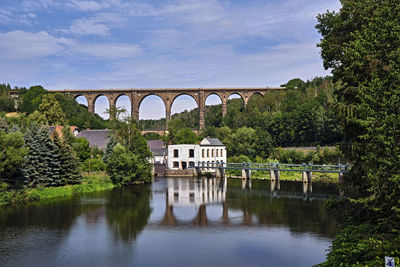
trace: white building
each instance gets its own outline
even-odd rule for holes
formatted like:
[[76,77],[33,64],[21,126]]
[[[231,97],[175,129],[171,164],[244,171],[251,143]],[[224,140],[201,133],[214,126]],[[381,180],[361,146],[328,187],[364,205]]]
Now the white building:
[[[171,145],[168,146],[168,169],[175,170],[184,170],[188,168],[198,164],[198,162],[202,162],[204,166],[216,166],[217,163],[222,162],[226,162],[226,148],[219,139],[215,138],[211,138],[207,137],[202,140],[200,144],[192,145],[189,144]],[[215,171],[215,169],[209,169],[208,171]]]

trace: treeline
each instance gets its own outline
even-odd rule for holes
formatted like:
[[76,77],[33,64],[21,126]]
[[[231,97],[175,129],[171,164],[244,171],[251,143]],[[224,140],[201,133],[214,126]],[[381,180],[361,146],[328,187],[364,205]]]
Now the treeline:
[[[90,113],[84,105],[79,104],[73,99],[61,93],[52,93],[46,90],[41,86],[33,86],[28,89],[15,87],[13,88],[8,84],[0,84],[0,112],[11,112],[15,111],[26,120],[25,124],[29,125],[31,121],[37,119],[37,114],[33,114],[34,112],[39,110],[44,97],[48,95],[53,95],[62,111],[65,115],[65,123],[67,124],[76,126],[80,129],[103,129],[109,127],[108,121],[103,120],[99,115]],[[19,92],[18,100],[15,99],[10,96],[11,89]],[[42,108],[43,113],[47,109],[54,108],[51,106],[47,106],[43,105]],[[49,124],[53,124],[58,121],[48,121]],[[17,105],[15,101],[18,101]]]
[[[218,130],[222,127],[229,128],[231,133],[236,133],[238,129],[245,132],[249,127],[257,132],[256,140],[264,138],[271,139],[272,145],[278,147],[298,146],[335,145],[343,138],[337,121],[331,108],[335,103],[334,91],[337,86],[330,77],[318,77],[305,82],[300,79],[290,80],[287,84],[283,84],[287,89],[283,91],[272,91],[263,96],[253,94],[245,108],[241,99],[232,99],[227,101],[227,114],[222,119],[222,105],[206,106],[206,129],[200,134],[204,136],[217,136]],[[198,129],[198,108],[172,115],[172,120],[180,120],[183,126],[190,129]],[[165,119],[158,120],[145,120],[139,122],[143,129],[165,129]]]

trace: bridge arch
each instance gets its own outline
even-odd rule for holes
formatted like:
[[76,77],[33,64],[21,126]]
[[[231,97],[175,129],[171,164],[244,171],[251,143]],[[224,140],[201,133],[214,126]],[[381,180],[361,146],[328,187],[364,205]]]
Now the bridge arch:
[[[216,126],[216,127],[220,126],[222,119],[222,118],[224,114],[223,99],[219,94],[215,93],[209,93],[205,99],[205,107],[209,107],[210,108],[205,108],[205,113],[206,125]],[[225,102],[225,109],[226,107],[226,100]]]
[[[194,109],[197,108],[199,111],[199,117],[200,115],[200,110],[202,106],[200,106],[200,103],[198,99],[198,95],[185,93],[181,93],[174,96],[173,97],[170,106],[171,114],[183,112],[187,111],[189,112]],[[196,119],[196,124],[194,125],[198,126],[199,120],[200,119]],[[177,108],[177,104],[178,105],[180,104],[184,107]]]
[[[142,120],[155,120],[167,118],[167,111],[165,101],[160,95],[151,93],[142,96],[138,101],[139,123],[141,119]],[[158,131],[167,129],[166,128],[165,122],[164,125],[160,127],[159,125],[154,125],[155,127],[149,127],[144,124],[144,130],[149,130]],[[144,122],[142,123],[149,124]]]
[[73,96],[74,99],[78,104],[85,105],[87,108],[89,104],[87,97],[86,96],[82,94],[78,94],[78,95]]
[[106,109],[110,109],[111,104],[109,99],[106,95],[102,94],[97,94],[93,99],[93,105],[94,113],[96,113],[100,116],[105,119],[109,119],[109,114],[106,113]]
[[[115,102],[114,104],[116,108],[121,108],[125,109],[125,114],[120,114],[123,116],[131,117],[131,112],[132,102],[131,97],[127,94],[120,94],[115,97]],[[111,103],[110,104],[111,106]]]

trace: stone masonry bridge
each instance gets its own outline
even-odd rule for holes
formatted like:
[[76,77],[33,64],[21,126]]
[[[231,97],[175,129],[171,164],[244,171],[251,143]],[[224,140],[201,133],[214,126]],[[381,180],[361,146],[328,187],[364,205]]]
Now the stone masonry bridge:
[[226,115],[227,111],[227,101],[229,97],[234,94],[239,95],[242,99],[245,107],[252,95],[257,94],[262,96],[271,91],[283,90],[285,87],[261,87],[253,88],[250,87],[246,88],[177,88],[155,89],[100,89],[94,90],[90,89],[80,90],[75,89],[55,90],[50,91],[67,94],[76,99],[78,97],[82,96],[86,98],[89,112],[94,113],[96,99],[101,96],[106,96],[109,102],[110,108],[116,107],[116,103],[119,97],[126,96],[130,99],[131,107],[131,116],[139,122],[139,109],[142,102],[147,96],[154,95],[159,96],[162,100],[164,104],[166,113],[166,123],[168,124],[171,118],[171,108],[173,103],[176,98],[182,95],[190,95],[196,102],[198,107],[199,117],[199,129],[201,130],[205,128],[205,103],[208,96],[212,95],[216,95],[221,99],[222,105],[222,116]]

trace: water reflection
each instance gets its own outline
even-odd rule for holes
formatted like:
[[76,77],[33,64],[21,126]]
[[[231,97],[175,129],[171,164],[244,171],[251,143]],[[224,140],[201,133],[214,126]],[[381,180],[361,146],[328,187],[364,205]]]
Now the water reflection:
[[150,202],[150,186],[133,186],[129,187],[124,187],[118,190],[112,190],[108,196],[109,201],[106,207],[106,217],[109,224],[114,231],[116,238],[120,237],[125,241],[129,241],[136,238],[139,233],[145,228],[151,213]]
[[[200,226],[204,227],[241,226],[272,226],[277,225],[288,226],[293,232],[313,232],[325,236],[333,236],[335,232],[335,224],[331,217],[327,214],[321,201],[337,195],[335,186],[316,184],[314,192],[312,183],[270,181],[253,181],[252,187],[248,188],[249,180],[245,184],[245,179],[229,180],[225,178],[201,179],[190,179],[178,178],[165,180],[165,207],[163,216],[161,220],[151,220],[152,227],[179,227]],[[185,207],[186,214],[195,214],[190,218],[177,218],[173,208]],[[219,219],[210,222],[207,213],[211,210],[220,212]]]
[[[323,207],[323,200],[337,195],[337,190],[334,186],[316,183],[305,185],[301,182],[265,181],[254,180],[246,184],[240,179],[216,178],[212,179],[160,178],[150,186],[132,186],[60,200],[22,206],[17,208],[0,208],[0,258],[5,265],[61,266],[108,265],[124,266],[141,265],[147,266],[174,265],[178,260],[189,264],[195,262],[199,265],[265,265],[265,263],[287,265],[290,258],[300,258],[299,266],[308,266],[321,262],[336,230],[335,223]],[[153,257],[156,250],[158,257]]]

